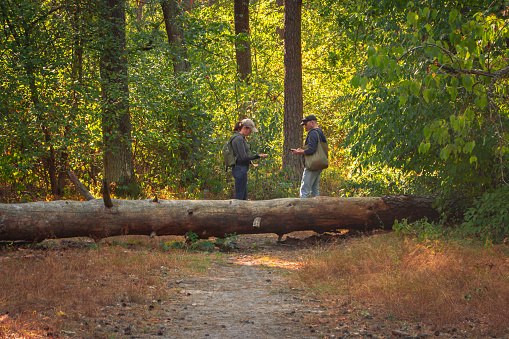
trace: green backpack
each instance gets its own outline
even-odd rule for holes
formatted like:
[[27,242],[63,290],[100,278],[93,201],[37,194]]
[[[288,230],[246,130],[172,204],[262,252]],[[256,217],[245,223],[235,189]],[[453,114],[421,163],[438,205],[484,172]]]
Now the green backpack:
[[238,135],[233,135],[223,146],[222,152],[223,156],[223,163],[225,171],[228,171],[228,168],[235,166],[236,158],[234,154],[232,144],[232,140]]

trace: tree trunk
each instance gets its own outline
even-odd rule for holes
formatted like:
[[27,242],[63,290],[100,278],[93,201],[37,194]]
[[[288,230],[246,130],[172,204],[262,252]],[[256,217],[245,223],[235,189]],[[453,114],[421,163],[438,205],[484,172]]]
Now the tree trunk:
[[433,200],[432,196],[403,196],[347,198],[319,197],[309,199],[289,198],[259,201],[225,200],[160,200],[156,202],[149,200],[118,200],[112,199],[113,207],[106,208],[102,198],[83,202],[69,201],[37,202],[21,204],[0,204],[0,240],[9,240],[41,241],[50,238],[88,237],[99,238],[126,234],[149,235],[183,235],[190,231],[196,233],[200,238],[223,237],[228,234],[248,234],[275,233],[281,236],[296,231],[310,230],[322,233],[339,229],[345,229],[366,231],[376,229],[391,229],[395,220],[407,219],[409,222],[423,218],[436,219],[439,215],[431,206]]
[[288,150],[292,148],[302,147],[303,131],[300,123],[303,116],[302,70],[301,39],[301,14],[302,0],[286,0],[284,11],[284,45],[285,47],[284,60],[285,73],[284,78],[284,120],[283,131],[284,135],[283,150],[283,169],[288,171],[291,179],[298,180],[302,171],[302,164],[301,157],[292,155]]
[[249,111],[252,104],[252,98],[249,97],[249,89],[246,93],[247,88],[243,85],[249,85],[249,82],[252,71],[250,38],[249,13],[249,0],[234,0],[234,11],[235,41],[235,52],[237,67],[237,75],[240,80],[240,84],[236,85],[237,108],[239,121],[245,118],[251,117]]
[[249,77],[252,71],[251,58],[251,51],[249,37],[250,32],[249,21],[249,0],[234,0],[234,11],[235,33],[236,37],[235,44],[236,59],[239,78],[244,82],[249,83]]
[[183,30],[178,22],[178,17],[180,14],[180,9],[176,0],[168,0],[161,2],[161,4],[166,31],[169,44],[173,51],[173,59],[174,73],[177,74],[184,72],[188,72],[191,70],[191,66],[188,60],[187,49],[183,40]]
[[[184,6],[183,9],[176,0],[166,0],[161,3],[163,15],[168,41],[173,57],[173,69],[177,79],[181,79],[175,84],[178,86],[187,87],[181,91],[186,93],[188,84],[189,76],[185,74],[191,71],[191,65],[188,59],[187,47],[184,37],[184,28],[179,17],[183,14],[182,9],[190,10],[194,2],[187,1],[180,4]],[[181,96],[181,100],[175,100],[177,111],[174,121],[178,122],[173,126],[180,137],[181,142],[176,149],[176,158],[181,161],[180,167],[184,170],[191,170],[190,174],[194,177],[196,173],[192,169],[197,162],[195,155],[199,153],[198,149],[199,145],[197,130],[193,128],[193,116],[191,112],[193,105],[192,100],[192,96]],[[182,180],[183,186],[192,178],[185,176]]]
[[103,0],[104,10],[102,18],[103,33],[101,39],[103,39],[103,48],[101,52],[101,61],[100,65],[101,75],[101,86],[103,103],[102,114],[102,127],[104,147],[103,161],[104,165],[104,177],[110,181],[116,183],[116,195],[121,196],[137,196],[139,190],[134,173],[134,166],[132,148],[131,125],[129,107],[129,97],[126,48],[125,17],[125,2],[121,0]]

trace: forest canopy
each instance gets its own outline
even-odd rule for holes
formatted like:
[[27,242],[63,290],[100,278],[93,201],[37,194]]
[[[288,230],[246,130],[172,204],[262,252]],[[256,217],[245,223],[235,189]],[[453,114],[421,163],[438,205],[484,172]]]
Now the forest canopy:
[[[259,131],[250,138],[251,152],[269,154],[250,175],[249,199],[271,199],[297,196],[298,185],[287,172],[283,162],[284,126],[284,6],[278,0],[249,1],[249,30],[237,31],[234,1],[170,1],[71,0],[67,1],[11,0],[0,3],[0,200],[10,202],[79,198],[66,175],[70,169],[97,196],[106,170],[118,196],[157,196],[172,199],[229,199],[232,195],[232,178],[222,167],[220,150],[235,122],[246,116],[254,120]],[[509,190],[507,181],[509,145],[508,75],[509,71],[509,9],[504,1],[334,1],[303,1],[301,6],[302,94],[304,115],[315,114],[330,144],[330,166],[322,175],[321,194],[332,196],[376,196],[394,194],[434,194],[443,219],[441,225],[457,225],[465,232],[494,241],[504,241],[509,233]],[[250,68],[241,67],[237,51],[248,52]]]

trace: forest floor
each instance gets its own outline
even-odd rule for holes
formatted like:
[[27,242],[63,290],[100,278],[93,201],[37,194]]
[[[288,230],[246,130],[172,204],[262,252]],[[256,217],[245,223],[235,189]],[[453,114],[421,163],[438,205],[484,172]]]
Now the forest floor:
[[[223,256],[214,257],[204,271],[183,277],[174,277],[170,274],[165,276],[165,285],[178,290],[177,295],[169,300],[153,300],[150,304],[134,303],[120,300],[117,304],[104,307],[95,317],[67,323],[64,331],[47,331],[42,337],[77,338],[269,338],[419,338],[430,337],[453,338],[481,338],[468,331],[474,326],[467,324],[461,327],[439,329],[420,323],[409,324],[391,319],[381,307],[344,300],[319,300],[290,284],[287,272],[299,269],[309,248],[305,231],[277,243],[277,236],[272,234],[239,236],[238,244],[240,249]],[[13,335],[5,338],[20,338]]]

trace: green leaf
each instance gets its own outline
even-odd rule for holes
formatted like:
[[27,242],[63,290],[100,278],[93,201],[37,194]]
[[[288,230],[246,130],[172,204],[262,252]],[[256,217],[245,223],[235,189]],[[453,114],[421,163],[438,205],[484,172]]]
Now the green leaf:
[[426,153],[430,148],[430,143],[421,142],[420,146],[419,144],[418,152],[421,154]]
[[481,67],[483,70],[487,70],[486,65],[486,56],[483,54],[479,56],[479,62],[481,66]]
[[364,90],[365,90],[369,82],[369,79],[366,77],[362,77],[361,82],[360,80],[361,89]]
[[361,78],[358,76],[354,76],[351,80],[351,84],[354,88],[358,88],[360,86],[360,82]]
[[445,147],[441,150],[440,155],[440,157],[444,160],[448,160],[449,156],[450,158],[451,149],[449,147]]
[[433,8],[432,15],[432,19],[435,20],[437,18],[438,14],[438,10],[434,9]]
[[484,109],[487,105],[488,101],[487,96],[483,95],[483,96],[476,98],[476,104],[480,109]]
[[473,90],[472,89],[474,82],[471,76],[467,74],[466,75],[462,75],[462,83],[463,85],[469,92]]
[[473,150],[475,146],[475,141],[469,141],[471,142],[467,142],[463,148],[464,153],[472,153]]
[[432,102],[435,98],[436,97],[436,93],[435,89],[429,88],[424,91],[423,96],[425,100],[427,103]]
[[413,25],[415,22],[415,16],[416,16],[414,12],[409,11],[407,14],[407,22],[409,25]]
[[400,95],[399,98],[400,102],[399,100],[399,106],[402,107],[406,105],[408,98],[406,95]]
[[460,131],[461,129],[460,121],[454,116],[452,116],[450,117],[452,128],[453,126],[453,130],[456,132]]
[[420,85],[413,81],[410,84],[410,90],[413,95],[418,96],[419,96],[420,90]]
[[423,16],[426,16],[424,17],[429,18],[430,12],[430,11],[429,7],[424,7],[426,8],[423,8],[422,12]]
[[452,9],[450,13],[449,14],[449,25],[453,26],[452,25],[455,21],[458,16],[459,12],[455,9]]
[[451,100],[454,101],[456,100],[458,92],[456,87],[452,87],[450,86],[446,88],[448,89],[447,90],[450,96],[451,96]]
[[465,111],[465,115],[469,121],[473,121],[475,117],[475,115],[474,111],[470,110],[471,109],[466,109]]
[[427,126],[425,126],[423,132],[426,139],[427,140],[429,140],[431,136],[432,132],[431,128]]

